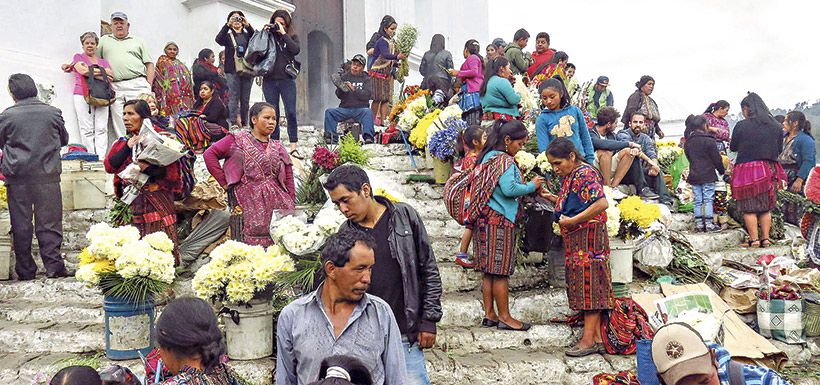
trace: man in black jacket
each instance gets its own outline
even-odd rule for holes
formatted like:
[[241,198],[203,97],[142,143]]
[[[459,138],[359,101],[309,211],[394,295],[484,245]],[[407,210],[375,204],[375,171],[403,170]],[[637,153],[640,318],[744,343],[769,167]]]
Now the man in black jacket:
[[[67,273],[60,251],[62,240],[62,202],[60,186],[61,163],[60,148],[68,143],[68,136],[60,110],[37,100],[37,88],[32,78],[24,74],[14,74],[9,77],[8,89],[15,104],[0,114],[0,147],[3,153],[0,169],[6,178],[8,204],[13,236],[13,244],[16,260],[15,271],[19,280],[30,280],[35,278],[37,268],[31,254],[32,232],[36,232],[41,256],[48,278],[65,277]],[[37,219],[32,226],[32,216]]]
[[373,143],[374,133],[374,120],[372,111],[369,107],[371,92],[370,76],[363,71],[367,61],[362,54],[356,54],[350,64],[350,70],[343,73],[334,82],[337,88],[335,92],[337,97],[341,100],[339,108],[330,108],[325,111],[325,138],[328,143],[334,143],[338,142],[337,124],[342,120],[353,119],[360,123],[362,127],[364,143]]
[[332,200],[348,219],[340,228],[352,227],[370,233],[376,241],[375,254],[375,264],[372,269],[369,293],[384,299],[392,308],[402,336],[408,379],[407,384],[429,384],[421,349],[432,348],[436,339],[436,323],[441,319],[442,313],[440,299],[442,291],[440,276],[432,249],[423,223],[415,209],[405,203],[394,203],[383,197],[374,195],[367,173],[356,165],[343,165],[332,171],[324,185]]
[[598,110],[597,121],[595,126],[589,130],[596,156],[596,166],[600,170],[605,183],[614,188],[623,182],[635,185],[636,190],[642,197],[655,200],[658,196],[647,187],[641,163],[633,161],[641,156],[641,146],[637,143],[630,141],[621,141],[617,139],[614,131],[618,121],[619,113],[614,107],[605,107]]

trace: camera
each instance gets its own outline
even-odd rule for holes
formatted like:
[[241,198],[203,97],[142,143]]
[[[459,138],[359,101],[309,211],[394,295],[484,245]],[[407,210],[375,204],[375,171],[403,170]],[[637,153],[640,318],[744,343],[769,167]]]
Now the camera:
[[244,22],[244,18],[241,16],[233,16],[231,19],[232,22]]

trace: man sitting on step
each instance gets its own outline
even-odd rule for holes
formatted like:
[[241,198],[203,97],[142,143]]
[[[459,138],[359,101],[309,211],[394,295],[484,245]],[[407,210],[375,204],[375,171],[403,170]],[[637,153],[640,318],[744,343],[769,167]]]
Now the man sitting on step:
[[713,343],[705,344],[699,333],[685,323],[670,323],[658,329],[652,342],[652,359],[656,368],[658,377],[662,385],[740,385],[749,384],[772,385],[788,385],[787,381],[782,378],[777,372],[767,368],[743,364],[732,360],[728,351],[721,346]]
[[665,183],[657,158],[657,148],[654,142],[645,132],[646,118],[641,112],[634,112],[630,118],[630,126],[623,129],[616,134],[617,139],[623,142],[633,142],[641,145],[641,163],[647,186],[657,194],[660,198],[661,203],[668,205],[672,205],[672,200]]
[[605,184],[614,188],[622,183],[635,185],[636,190],[642,197],[650,199],[657,199],[657,194],[647,187],[641,160],[652,161],[641,151],[641,145],[632,141],[622,141],[617,139],[614,131],[620,115],[614,107],[603,107],[598,112],[596,125],[589,129],[592,142],[595,153],[595,165],[600,171]]
[[375,261],[369,293],[384,299],[392,309],[401,332],[409,384],[430,385],[422,349],[432,348],[436,339],[436,324],[441,319],[442,313],[440,299],[442,291],[441,278],[424,224],[414,208],[404,203],[394,203],[384,197],[374,195],[367,173],[356,165],[343,165],[332,171],[324,185],[333,202],[348,219],[339,230],[354,228],[372,235],[376,240]]
[[319,379],[321,362],[327,357],[335,355],[345,355],[357,358],[365,364],[372,376],[374,385],[406,383],[406,375],[400,331],[389,304],[377,296],[365,293],[369,290],[375,262],[374,250],[378,244],[371,236],[361,231],[347,227],[329,238],[321,254],[321,259],[326,279],[315,291],[292,302],[282,310],[277,323],[277,362],[274,382],[279,385],[294,385],[311,383]]
[[373,114],[369,106],[371,91],[370,77],[364,70],[367,61],[362,54],[356,54],[350,63],[349,70],[345,70],[340,74],[335,74],[331,77],[336,88],[336,96],[341,100],[338,108],[330,108],[325,111],[324,127],[325,131],[325,142],[330,143],[338,143],[337,126],[339,122],[351,119],[358,121],[362,128],[364,142],[368,144],[373,143],[375,134]]

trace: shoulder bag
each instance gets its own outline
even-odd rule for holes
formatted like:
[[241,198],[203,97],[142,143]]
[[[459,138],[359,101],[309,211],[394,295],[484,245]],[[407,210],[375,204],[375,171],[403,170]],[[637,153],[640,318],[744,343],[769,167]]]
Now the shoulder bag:
[[235,66],[235,70],[237,75],[248,77],[252,77],[257,75],[251,66],[246,62],[244,58],[238,55],[238,46],[235,39],[234,31],[229,31],[229,34],[234,47],[235,55],[234,54]]

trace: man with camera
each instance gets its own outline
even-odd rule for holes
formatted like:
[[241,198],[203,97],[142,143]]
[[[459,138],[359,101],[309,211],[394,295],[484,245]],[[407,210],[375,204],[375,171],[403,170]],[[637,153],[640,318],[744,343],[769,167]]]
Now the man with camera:
[[364,70],[367,61],[363,55],[357,53],[350,62],[345,64],[341,70],[341,74],[333,74],[331,78],[336,88],[335,94],[340,100],[339,108],[328,108],[325,112],[325,139],[327,143],[334,143],[338,142],[337,126],[339,122],[349,119],[355,119],[362,127],[363,139],[365,143],[373,143],[374,137],[374,123],[372,111],[369,107],[369,103],[371,95],[371,88],[370,77]]

